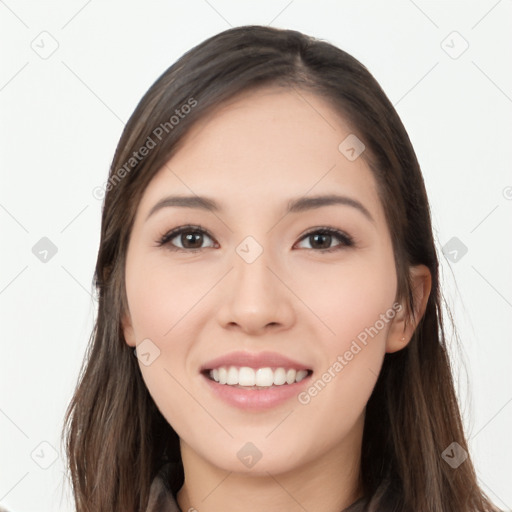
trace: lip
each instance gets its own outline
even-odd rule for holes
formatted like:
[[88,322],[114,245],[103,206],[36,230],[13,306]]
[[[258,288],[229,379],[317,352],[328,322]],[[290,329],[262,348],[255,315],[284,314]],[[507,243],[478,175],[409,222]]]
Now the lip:
[[[285,369],[308,370],[312,368],[299,362],[282,355],[275,352],[265,351],[257,353],[253,353],[241,351],[236,351],[216,358],[207,362],[201,366],[200,371],[202,373],[208,370],[214,369],[223,366],[249,367],[255,369],[269,367],[273,369],[281,367]],[[293,387],[295,384],[287,385]]]
[[209,389],[214,395],[229,405],[245,410],[256,411],[263,411],[271,409],[280,405],[297,396],[311,381],[311,373],[299,382],[277,386],[273,386],[268,388],[259,390],[255,389],[244,389],[228,385],[218,383],[207,376],[205,370],[201,375]]
[[[244,410],[263,411],[279,406],[297,395],[306,386],[311,382],[312,368],[297,361],[275,352],[265,351],[254,353],[243,351],[234,351],[206,362],[200,368],[201,377],[215,397],[219,398],[227,404]],[[209,378],[208,371],[222,366],[249,367],[255,369],[268,367],[274,370],[278,368],[301,370],[309,370],[309,374],[302,381],[291,384],[284,384],[280,386],[272,386],[265,389],[245,389],[219,383]]]

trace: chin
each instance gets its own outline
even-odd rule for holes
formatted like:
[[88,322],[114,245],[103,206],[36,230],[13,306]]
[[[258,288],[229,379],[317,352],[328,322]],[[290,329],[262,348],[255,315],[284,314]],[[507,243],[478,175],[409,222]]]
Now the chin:
[[[215,466],[225,471],[246,475],[268,477],[268,473],[275,475],[288,472],[296,469],[300,462],[295,453],[291,454],[294,449],[281,446],[280,450],[275,447],[258,449],[255,443],[246,442],[242,443],[235,443],[237,447],[227,447],[218,454],[209,454],[205,457]],[[233,456],[229,456],[232,452]]]

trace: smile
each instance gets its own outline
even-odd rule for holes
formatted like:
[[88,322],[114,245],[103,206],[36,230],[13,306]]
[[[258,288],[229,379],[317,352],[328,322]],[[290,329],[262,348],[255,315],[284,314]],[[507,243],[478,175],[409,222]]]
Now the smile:
[[298,396],[309,384],[311,380],[312,370],[301,370],[267,367],[255,369],[247,367],[223,367],[202,371],[201,376],[213,401],[218,399],[230,406],[249,412],[261,412],[275,408]]
[[306,370],[286,369],[282,367],[274,368],[266,367],[254,369],[246,366],[241,367],[233,366],[221,366],[207,372],[208,377],[218,383],[224,385],[240,387],[247,389],[262,389],[274,386],[290,385],[301,381],[311,373],[311,370]]

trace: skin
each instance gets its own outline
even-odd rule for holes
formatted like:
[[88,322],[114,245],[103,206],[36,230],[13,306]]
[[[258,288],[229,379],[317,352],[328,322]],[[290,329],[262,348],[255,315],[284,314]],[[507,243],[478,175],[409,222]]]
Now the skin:
[[[139,204],[128,248],[125,277],[129,309],[123,321],[125,340],[133,348],[148,337],[161,353],[149,366],[139,363],[143,378],[158,408],[180,437],[186,482],[178,493],[178,504],[184,512],[193,507],[202,512],[231,511],[291,511],[315,510],[338,512],[362,496],[359,478],[360,457],[365,408],[380,371],[385,353],[402,349],[409,341],[416,324],[407,319],[404,306],[348,363],[307,405],[294,398],[271,410],[254,412],[227,405],[211,392],[198,368],[206,361],[235,350],[278,352],[304,363],[314,371],[313,382],[349,349],[353,340],[395,304],[397,281],[390,235],[372,173],[362,157],[350,162],[337,148],[352,131],[321,97],[290,89],[268,88],[246,93],[226,103],[194,125],[181,148],[150,182]],[[286,205],[291,198],[336,193],[358,200],[371,213],[372,221],[354,207],[337,204],[286,215]],[[164,207],[147,218],[154,204],[170,194],[208,196],[222,204],[220,213],[180,207]],[[173,228],[188,224],[201,225],[208,233],[195,246],[179,235],[172,240],[176,247],[201,247],[200,251],[171,250],[172,245],[158,246],[158,240]],[[411,268],[418,322],[424,311],[430,288],[430,273],[425,266]],[[333,227],[353,236],[356,244],[350,248],[335,238],[320,243],[304,235],[310,228]],[[263,253],[249,265],[235,250],[249,234],[261,245]],[[263,456],[251,469],[243,465],[236,454],[248,441],[254,444]],[[340,249],[328,254],[323,247]]]

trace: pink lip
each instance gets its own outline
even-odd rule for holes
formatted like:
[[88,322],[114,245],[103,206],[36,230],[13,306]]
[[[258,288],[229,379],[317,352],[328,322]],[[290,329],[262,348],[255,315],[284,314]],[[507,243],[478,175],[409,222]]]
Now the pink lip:
[[[274,352],[267,351],[256,353],[252,353],[240,351],[235,351],[207,362],[200,367],[200,372],[202,372],[223,366],[249,367],[255,369],[269,367],[273,369],[281,367],[285,369],[310,370],[311,368],[301,363]],[[263,391],[256,391],[261,394]],[[295,385],[287,385],[292,387]]]
[[255,390],[239,388],[228,385],[224,385],[212,380],[203,372],[202,377],[215,396],[232,406],[247,410],[256,411],[264,411],[282,404],[292,398],[297,396],[311,381],[311,374],[299,382],[291,384],[284,384],[280,386],[273,386],[265,389]]

